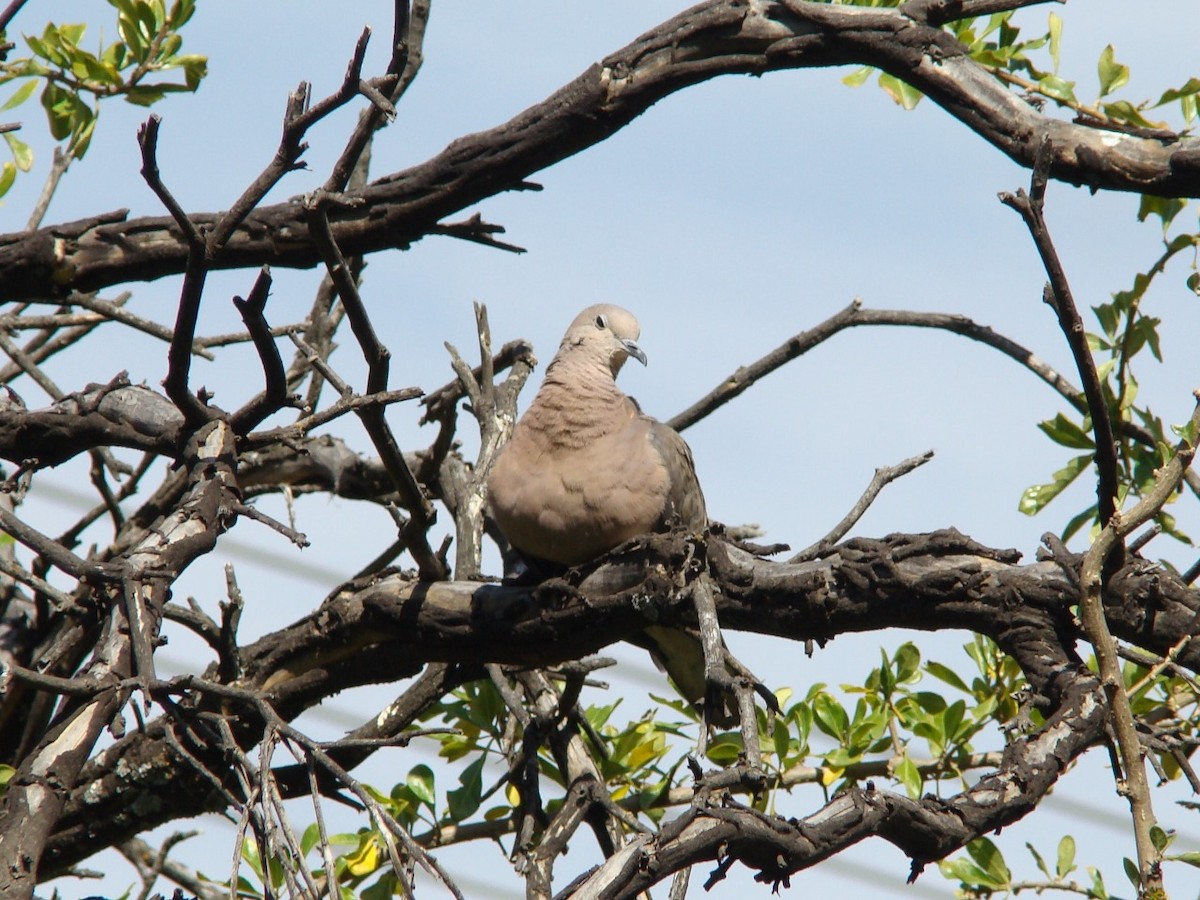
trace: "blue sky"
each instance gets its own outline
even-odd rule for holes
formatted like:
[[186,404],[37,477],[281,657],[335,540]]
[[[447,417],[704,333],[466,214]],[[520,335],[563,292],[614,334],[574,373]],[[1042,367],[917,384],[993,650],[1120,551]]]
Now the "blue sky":
[[[996,200],[996,193],[1027,185],[1029,175],[928,101],[906,113],[873,85],[851,90],[840,83],[847,69],[718,79],[664,100],[607,142],[533,177],[546,190],[492,198],[476,208],[529,253],[515,256],[441,237],[371,258],[362,289],[381,337],[393,349],[392,386],[436,387],[453,377],[441,342],[474,348],[472,300],[488,304],[496,343],[526,336],[546,363],[575,312],[593,302],[619,302],[640,316],[649,366],[623,371],[622,383],[650,413],[668,419],[737,369],[860,296],[867,306],[961,312],[1019,341],[1076,381],[1066,346],[1040,296],[1045,276],[1019,217]],[[857,498],[875,468],[932,448],[935,460],[885,491],[854,532],[865,536],[954,526],[985,544],[1035,552],[1039,538],[1086,504],[1093,487],[1088,477],[1033,520],[1016,511],[1021,490],[1047,478],[1071,456],[1034,428],[1064,406],[1039,380],[996,352],[946,333],[861,328],[837,336],[687,432],[713,517],[731,524],[758,522],[772,539],[803,547],[824,534]],[[210,75],[198,93],[163,103],[159,159],[164,179],[188,210],[226,207],[273,155],[286,93],[306,79],[318,97],[335,89],[363,24],[376,30],[367,70],[384,64],[390,3],[276,2],[202,4],[185,33],[185,49],[210,55]],[[592,63],[684,7],[664,2],[558,3],[437,1],[425,49],[426,67],[373,151],[376,176],[422,161],[460,135],[494,126],[538,101]],[[244,520],[230,537],[249,607],[243,634],[253,637],[301,615],[391,539],[386,515],[338,501],[307,497],[297,504],[298,525],[315,544],[300,556],[279,537]],[[1017,20],[1040,32],[1051,9],[1065,20],[1062,74],[1078,80],[1081,99],[1095,94],[1095,59],[1109,41],[1134,73],[1126,97],[1152,96],[1193,76],[1200,23],[1186,0],[1145,5],[1097,0],[1025,9]],[[1137,198],[1051,185],[1046,211],[1080,306],[1101,303],[1158,255],[1159,229],[1135,223]],[[1102,864],[1110,889],[1124,882],[1117,859],[1133,850],[1096,810],[1125,815],[1098,753],[1063,782],[1048,808],[1000,838],[1012,860],[1028,840],[1047,853],[1064,829],[1080,838],[1080,860]],[[69,172],[46,223],[128,206],[136,217],[163,212],[139,176],[135,131],[146,110],[107,105],[89,156]],[[1199,378],[1193,347],[1200,330],[1200,301],[1183,286],[1187,267],[1178,263],[1146,299],[1164,323],[1164,366],[1141,370],[1142,393],[1168,422],[1186,419]],[[732,642],[770,685],[861,682],[881,645],[892,649],[908,636],[887,633],[836,640],[809,661],[790,645],[735,636]],[[165,348],[150,339],[114,336],[99,365],[93,348],[58,359],[49,369],[65,390],[110,378],[119,367],[155,385],[165,373]],[[873,841],[793,881],[796,890],[822,896],[872,871],[898,893],[908,864],[889,844]],[[354,114],[346,110],[310,133],[309,171],[288,177],[271,199],[300,194],[321,183]],[[238,350],[195,371],[227,409],[258,388],[259,370],[249,350]],[[218,273],[210,279],[200,329],[214,333],[238,328],[228,297],[248,291],[254,273]],[[72,515],[71,494],[87,490],[86,469],[70,465],[39,477],[59,490],[46,505],[24,508],[31,521],[48,529]],[[277,269],[269,315],[279,323],[304,316],[318,275]],[[14,30],[39,31],[46,15],[100,25],[109,8],[94,2],[29,4]],[[206,821],[211,836],[184,845],[180,858],[215,874],[227,870],[229,832]],[[191,569],[179,588],[213,610],[223,594],[220,551]],[[133,286],[136,311],[171,322],[179,278]],[[619,651],[630,710],[642,709],[646,687],[664,689],[638,652]],[[41,181],[35,171],[0,206],[0,230],[19,229]],[[403,446],[417,449],[433,438],[412,403],[389,413]],[[361,722],[391,695],[385,688],[338,697],[336,713]],[[47,160],[50,151],[38,106],[23,108],[24,135]],[[920,639],[931,655],[952,663],[966,634]],[[414,761],[400,755],[374,763],[364,777],[383,785]],[[333,362],[352,383],[362,384],[362,367],[347,336]],[[788,816],[818,808],[819,793],[799,791],[779,803]],[[201,650],[174,633],[170,653],[180,666],[200,664]],[[911,896],[950,896],[951,886],[929,870]],[[1187,870],[1175,867],[1168,885],[1184,897],[1195,891]],[[1194,557],[1159,538],[1157,550],[1183,566]],[[749,880],[734,877],[711,896],[739,897]],[[491,847],[447,853],[448,865],[468,863]],[[365,452],[367,438],[345,422],[335,430]],[[1196,535],[1200,522],[1195,503],[1179,524]],[[517,884],[497,851],[495,876]],[[574,853],[559,876],[589,861]],[[312,720],[335,734],[343,720]],[[108,890],[119,893],[129,876],[121,872]]]

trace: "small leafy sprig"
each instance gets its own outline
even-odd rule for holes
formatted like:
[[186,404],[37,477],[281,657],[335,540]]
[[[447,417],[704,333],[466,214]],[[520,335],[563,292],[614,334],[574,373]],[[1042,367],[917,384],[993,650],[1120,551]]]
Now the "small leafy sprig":
[[[40,99],[54,140],[64,142],[67,159],[81,159],[86,154],[96,126],[101,101],[119,96],[136,105],[151,106],[171,93],[195,91],[207,73],[207,56],[181,53],[183,39],[179,32],[195,12],[195,0],[175,0],[168,9],[164,0],[108,0],[117,12],[117,29],[120,39],[106,45],[101,41],[94,52],[82,46],[86,31],[85,24],[48,24],[39,36],[22,36],[30,55],[0,62],[0,85],[19,81],[16,91],[0,107],[2,113],[23,105],[40,87]],[[3,133],[13,157],[0,165],[0,197],[11,188],[19,171],[29,172],[35,157],[29,144],[16,136],[14,128]],[[174,70],[183,73],[183,83],[159,77]]]

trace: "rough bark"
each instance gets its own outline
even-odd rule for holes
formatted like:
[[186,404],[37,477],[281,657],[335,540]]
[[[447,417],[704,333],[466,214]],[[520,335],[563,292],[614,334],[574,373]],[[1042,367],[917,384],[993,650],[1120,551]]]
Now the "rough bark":
[[[370,183],[329,215],[333,239],[347,256],[406,246],[433,232],[441,220],[499,192],[522,189],[533,174],[606,139],[667,95],[716,76],[853,64],[873,65],[908,82],[1018,163],[1031,168],[1043,138],[1050,142],[1050,177],[1074,184],[1170,197],[1200,197],[1200,139],[1133,135],[1058,119],[1039,111],[976,64],[948,33],[894,9],[876,9],[790,1],[710,0],[681,13],[591,67],[545,100],[496,128],[456,140],[429,161]],[[0,271],[4,271],[6,299],[40,299],[183,272],[189,248],[179,227],[170,217],[129,218],[123,209],[82,220],[0,237]],[[240,224],[213,265],[217,268],[276,266],[308,268],[321,262],[300,200],[256,208]],[[218,213],[191,214],[195,226],[210,226],[221,217]]]
[[[901,627],[929,630],[961,628],[988,634],[1019,661],[1035,692],[1046,698],[1049,723],[1036,733],[1013,740],[1001,769],[955,799],[915,802],[879,791],[856,794],[811,817],[821,828],[769,824],[793,872],[873,833],[894,841],[919,862],[934,859],[972,837],[1010,823],[1034,808],[1068,762],[1103,737],[1104,699],[1074,653],[1075,629],[1067,608],[1078,596],[1071,576],[1054,561],[1019,564],[1017,552],[987,548],[951,531],[848,541],[823,560],[793,566],[759,560],[721,543],[710,543],[709,568],[720,590],[718,606],[723,626],[791,639],[828,641],[843,633]],[[474,666],[481,660],[546,667],[592,653],[653,623],[685,621],[694,613],[679,588],[696,574],[696,547],[679,535],[640,541],[574,584],[552,582],[534,590],[470,582],[420,583],[398,574],[342,588],[311,615],[244,648],[242,686],[266,691],[275,709],[288,718],[348,686],[407,678],[432,661]],[[177,754],[160,719],[106,751],[83,770],[42,864],[49,876],[103,848],[159,823],[222,807],[209,779]],[[1164,652],[1188,634],[1200,597],[1163,570],[1134,559],[1114,579],[1106,605],[1115,635],[1152,651]],[[670,868],[713,855],[721,844],[720,816],[708,809],[694,832],[666,833],[658,840]],[[262,729],[251,709],[238,716],[241,737],[251,744]],[[1188,642],[1176,659],[1191,669],[1200,668],[1199,637]],[[752,840],[744,850],[747,864],[763,863]],[[762,864],[762,870],[783,878],[783,870]],[[190,751],[202,759],[207,749],[195,744]]]

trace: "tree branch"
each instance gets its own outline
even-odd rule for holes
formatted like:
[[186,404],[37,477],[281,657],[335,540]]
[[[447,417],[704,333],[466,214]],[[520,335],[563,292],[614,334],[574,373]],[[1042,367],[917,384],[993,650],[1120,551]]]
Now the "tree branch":
[[[1095,446],[1094,456],[1098,474],[1097,495],[1098,521],[1108,523],[1116,511],[1119,486],[1117,450],[1112,421],[1099,376],[1087,340],[1085,329],[1043,215],[1044,198],[1050,162],[1049,142],[1044,140],[1032,175],[1030,192],[1001,193],[1000,201],[1017,211],[1026,223],[1050,280],[1044,293],[1044,301],[1054,310],[1079,372],[1092,424]],[[1117,558],[1118,564],[1122,551],[1118,551]]]
[[[608,138],[666,95],[720,75],[854,64],[877,66],[912,85],[1022,166],[1031,167],[1043,136],[1050,141],[1050,176],[1069,183],[1169,197],[1200,196],[1200,139],[1185,137],[1175,140],[1124,135],[1043,115],[966,55],[966,49],[941,29],[921,24],[900,11],[787,0],[771,4],[746,4],[730,0],[708,0],[665,22],[592,67],[550,97],[503,125],[455,142],[424,164],[380,179],[348,197],[355,202],[338,210],[330,223],[336,242],[347,256],[410,245],[447,217],[499,192],[519,188],[532,174]],[[0,239],[0,270],[5,271],[7,296],[17,300],[181,273],[186,263],[186,245],[167,220],[150,218],[112,224],[104,226],[94,220],[60,225]],[[321,260],[301,202],[293,201],[254,209],[230,235],[217,267],[313,267]],[[216,223],[220,214],[194,214],[189,219],[202,228]],[[273,237],[283,232],[290,238],[284,246]]]
[[1140,879],[1139,897],[1163,892],[1161,853],[1154,845],[1150,831],[1156,825],[1141,747],[1112,634],[1106,621],[1102,598],[1105,568],[1111,554],[1122,545],[1124,537],[1158,514],[1177,489],[1196,452],[1195,440],[1200,431],[1200,395],[1198,391],[1196,407],[1188,426],[1188,435],[1176,445],[1173,457],[1158,473],[1154,485],[1132,510],[1112,515],[1084,558],[1080,576],[1081,616],[1085,632],[1095,651],[1102,684],[1112,710],[1112,722],[1120,755],[1125,791],[1132,813]]
[[[242,686],[271,691],[273,707],[288,720],[326,696],[359,684],[405,678],[430,661],[476,665],[483,659],[506,665],[543,667],[589,654],[654,624],[695,623],[693,603],[677,586],[675,573],[695,552],[681,535],[658,535],[641,540],[623,556],[602,563],[576,587],[543,585],[537,590],[463,582],[423,583],[396,574],[335,592],[321,609],[243,649]],[[1074,680],[1077,664],[1063,655],[1062,644],[1074,630],[1066,611],[1079,595],[1075,581],[1054,560],[1016,566],[1018,553],[984,548],[954,531],[845,542],[824,559],[793,566],[760,560],[729,546],[709,542],[709,558],[722,627],[773,635],[795,641],[828,641],[838,634],[901,627],[923,630],[964,629],[991,636],[1019,661],[1034,691],[1058,703],[1076,687],[1096,700],[1100,722],[1070,753],[1103,738],[1104,695]],[[86,770],[45,859],[46,872],[58,872],[102,847],[173,818],[195,814],[221,804],[187,762],[173,764],[174,777],[157,781],[162,768],[144,763],[175,756],[158,735],[162,727],[148,722],[145,733],[127,736]],[[1157,567],[1134,559],[1109,581],[1104,605],[1113,635],[1162,656],[1193,633],[1200,596]],[[1175,658],[1178,665],[1200,671],[1200,638],[1189,638]],[[135,814],[130,805],[139,797],[160,796],[166,783],[171,795]],[[1021,795],[1022,814],[1038,802],[1037,792]],[[238,723],[249,735],[262,726],[248,716]],[[1013,616],[1013,598],[1019,598],[1020,616]]]

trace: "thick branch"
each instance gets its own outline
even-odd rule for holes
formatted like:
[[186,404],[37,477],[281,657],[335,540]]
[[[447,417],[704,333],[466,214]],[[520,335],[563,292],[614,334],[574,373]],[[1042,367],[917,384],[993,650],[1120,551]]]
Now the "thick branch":
[[[946,33],[893,10],[799,2],[749,4],[735,0],[708,0],[669,20],[592,67],[544,101],[494,129],[460,139],[426,163],[378,180],[350,197],[357,202],[330,215],[334,239],[347,256],[406,246],[429,232],[445,218],[499,192],[519,188],[532,174],[608,138],[665,96],[716,76],[852,64],[874,65],[910,83],[1020,165],[1031,167],[1043,136],[1050,140],[1050,176],[1069,183],[1169,197],[1200,196],[1200,140],[1185,137],[1176,141],[1122,134],[1045,116],[965,55],[965,49]],[[59,225],[0,239],[0,261],[9,299],[41,297],[178,273],[185,267],[187,246],[169,218],[127,220],[119,213],[93,220]],[[321,262],[300,202],[293,201],[252,210],[230,236],[216,267],[311,267]],[[216,223],[220,214],[189,215],[200,229]]]
[[[244,649],[243,686],[271,691],[274,708],[289,719],[327,696],[356,685],[408,677],[429,661],[547,666],[594,652],[637,633],[651,623],[674,624],[695,616],[692,605],[671,574],[695,551],[680,535],[667,535],[641,541],[619,558],[598,568],[576,590],[543,585],[535,595],[528,589],[463,582],[421,583],[394,574],[368,586],[350,586],[332,596],[320,610]],[[822,560],[794,566],[758,560],[725,545],[709,546],[721,625],[796,640],[829,640],[839,634],[899,627],[927,630],[958,628],[988,634],[1019,659],[1034,689],[1046,697],[1065,697],[1062,679],[1077,664],[1062,655],[1075,630],[1068,611],[1078,589],[1055,560],[1017,566],[1017,553],[984,548],[952,530],[926,535],[850,541]],[[76,790],[46,865],[56,872],[105,846],[164,821],[220,807],[223,801],[164,741],[159,723],[148,723],[145,734],[127,736],[89,768]],[[1136,559],[1111,578],[1105,609],[1114,635],[1162,655],[1191,633],[1200,595],[1158,568]],[[1176,663],[1200,670],[1200,637],[1179,648]],[[240,724],[253,736],[255,723],[249,718]]]

